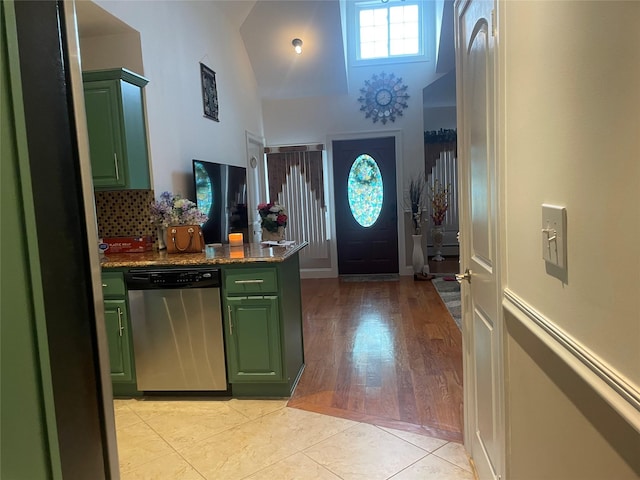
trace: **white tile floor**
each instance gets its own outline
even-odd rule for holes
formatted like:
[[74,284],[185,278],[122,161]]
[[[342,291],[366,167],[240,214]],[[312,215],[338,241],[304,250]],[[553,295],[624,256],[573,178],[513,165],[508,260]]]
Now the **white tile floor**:
[[370,480],[473,480],[474,476],[463,446],[456,443],[286,407],[287,399],[269,400],[230,399],[176,400],[114,400],[121,479],[220,480],[250,479],[255,480],[339,480],[363,479]]

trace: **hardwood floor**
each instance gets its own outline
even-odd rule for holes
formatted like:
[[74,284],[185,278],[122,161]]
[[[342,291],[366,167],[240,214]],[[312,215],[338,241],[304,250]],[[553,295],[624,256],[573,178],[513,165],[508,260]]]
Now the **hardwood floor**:
[[288,406],[456,441],[462,441],[462,342],[460,333],[430,281],[414,281],[412,277],[401,277],[396,281],[346,282],[337,279],[303,279],[302,287],[306,368]]

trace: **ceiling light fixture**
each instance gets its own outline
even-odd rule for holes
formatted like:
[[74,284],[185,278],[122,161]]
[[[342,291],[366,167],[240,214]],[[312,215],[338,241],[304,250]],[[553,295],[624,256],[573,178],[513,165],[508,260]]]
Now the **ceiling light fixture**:
[[302,40],[298,38],[294,38],[292,41],[292,45],[294,46],[294,49],[297,54],[301,54],[302,52],[302,44],[303,44]]

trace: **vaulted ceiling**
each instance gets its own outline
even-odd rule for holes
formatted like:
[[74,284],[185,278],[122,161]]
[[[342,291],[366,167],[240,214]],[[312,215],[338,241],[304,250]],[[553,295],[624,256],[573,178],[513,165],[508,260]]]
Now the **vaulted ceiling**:
[[[302,1],[257,1],[240,28],[240,32],[258,83],[261,96],[265,98],[289,98],[343,94],[347,94],[347,78],[345,65],[339,2],[335,0],[306,0]],[[297,56],[293,50],[292,41],[296,37],[303,41],[303,53]]]
[[[255,75],[261,97],[277,99],[347,94],[347,72],[339,0],[216,0],[217,6],[222,9],[229,22],[239,29],[241,36]],[[453,54],[453,9],[451,0],[444,0],[443,21],[439,42],[437,69],[443,76],[431,85],[426,87],[424,93],[425,107],[438,105],[455,103],[455,80]],[[129,32],[130,28],[91,2],[79,0],[76,4],[78,10],[80,34],[90,36]],[[295,37],[303,40],[303,54],[295,55],[291,42]]]

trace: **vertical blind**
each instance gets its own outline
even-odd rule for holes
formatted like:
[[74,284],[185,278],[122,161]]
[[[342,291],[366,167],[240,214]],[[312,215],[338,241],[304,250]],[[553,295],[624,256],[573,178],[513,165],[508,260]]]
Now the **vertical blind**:
[[[436,180],[443,187],[447,188],[449,192],[448,201],[448,207],[443,224],[445,232],[457,232],[459,228],[458,189],[458,181],[457,159],[454,151],[442,151],[436,161],[427,177],[427,184],[429,189],[434,189]],[[433,212],[431,204],[429,202],[429,218]]]
[[271,151],[276,149],[267,148],[267,170],[269,189],[269,199],[285,206],[289,218],[286,230],[286,238],[300,242],[305,241],[309,243],[308,247],[302,250],[300,254],[301,268],[319,266],[318,262],[329,257],[325,195],[322,150],[309,150],[304,147],[288,147],[289,151],[281,146],[276,153]]

